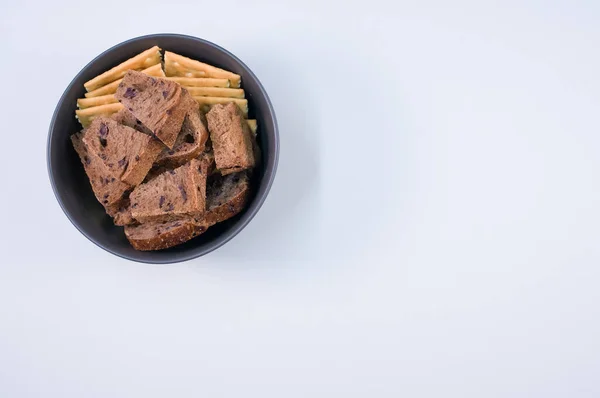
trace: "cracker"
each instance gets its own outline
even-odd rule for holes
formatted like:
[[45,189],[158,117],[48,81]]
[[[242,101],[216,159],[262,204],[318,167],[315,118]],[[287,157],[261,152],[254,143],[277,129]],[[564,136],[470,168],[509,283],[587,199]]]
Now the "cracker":
[[203,71],[206,77],[221,78],[225,78],[229,80],[232,87],[236,88],[240,87],[241,79],[240,75],[213,66],[208,64],[185,57],[168,51],[165,51],[164,63],[167,76],[198,77],[203,77],[198,73]]
[[245,98],[244,90],[242,89],[227,88],[217,87],[185,87],[192,96],[204,96],[215,97],[238,98]]
[[123,105],[117,102],[118,103],[114,103],[97,106],[84,109],[76,110],[76,117],[85,129],[95,118],[102,116],[109,116],[123,109]]
[[85,83],[84,86],[87,91],[92,91],[116,80],[124,76],[125,73],[129,70],[142,70],[154,65],[161,63],[160,47],[155,46],[127,60]]
[[79,109],[83,109],[108,104],[114,103],[118,102],[113,93],[107,95],[88,98],[81,98],[77,100],[77,105]]
[[248,119],[246,121],[250,129],[255,136],[257,132],[257,123],[256,119]]
[[[101,96],[109,94],[114,94],[122,80],[122,78],[85,94],[86,98]],[[162,68],[160,63],[159,63],[148,68],[141,71],[141,72],[154,77],[165,77],[165,74]]]
[[210,108],[210,106],[217,104],[225,104],[230,102],[234,102],[241,109],[243,114],[246,119],[248,115],[248,100],[244,99],[221,97],[194,96],[194,99],[199,103],[201,110],[205,111]]
[[173,76],[171,77],[167,77],[167,79],[176,82],[185,87],[223,87],[227,88],[230,87],[230,83],[228,79],[214,78],[206,78],[200,77],[196,78],[192,77],[177,77]]
[[165,70],[167,77],[176,77],[199,78],[206,78],[207,76],[206,72],[197,70],[192,70],[187,68],[183,66],[178,63],[170,63],[168,67],[165,63]]

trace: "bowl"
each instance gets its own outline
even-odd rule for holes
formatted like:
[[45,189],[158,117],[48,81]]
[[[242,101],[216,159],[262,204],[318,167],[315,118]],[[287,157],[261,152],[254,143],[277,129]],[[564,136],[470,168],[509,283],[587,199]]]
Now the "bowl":
[[[266,92],[257,77],[244,63],[231,53],[215,44],[199,38],[175,34],[153,34],[132,39],[116,45],[96,57],[77,74],[66,89],[57,105],[50,124],[47,146],[47,164],[50,181],[56,198],[66,216],[80,232],[99,247],[122,258],[145,263],[171,263],[189,260],[206,254],[224,245],[242,230],[258,212],[268,194],[276,173],[279,150],[278,128],[274,110]],[[244,211],[229,220],[211,227],[203,234],[181,245],[166,250],[145,252],[134,250],[126,239],[122,227],[116,227],[95,197],[81,163],[70,141],[70,135],[82,129],[75,117],[76,100],[84,96],[83,83],[154,45],[159,47],[239,74],[242,78],[242,87],[245,91],[249,107],[249,117],[258,120],[258,139],[263,159],[256,169],[252,181],[252,195]]]

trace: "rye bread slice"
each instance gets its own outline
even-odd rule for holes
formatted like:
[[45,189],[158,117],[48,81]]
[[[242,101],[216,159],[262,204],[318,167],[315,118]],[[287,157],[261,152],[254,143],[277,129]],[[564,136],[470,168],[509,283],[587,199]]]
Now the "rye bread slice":
[[239,213],[245,206],[248,200],[250,192],[249,179],[247,173],[238,173],[225,176],[215,175],[211,178],[210,184],[207,188],[207,212],[194,217],[184,216],[176,220],[157,222],[150,222],[138,225],[125,226],[126,237],[135,249],[145,251],[166,249],[183,243],[205,232],[210,226],[228,219]]
[[[209,134],[206,125],[206,118],[199,110],[193,109],[186,115],[180,132],[172,149],[164,148],[155,161],[155,165],[173,168],[180,166],[197,157],[205,151]],[[149,135],[153,135],[151,131],[127,109],[123,109],[110,117],[119,123],[135,129]]]
[[178,84],[169,80],[151,77],[142,73],[134,71],[127,71],[114,96],[160,140],[172,150],[182,126],[186,114],[193,109],[197,109],[198,105],[187,91]]
[[206,231],[207,227],[202,225],[198,225],[191,217],[187,217],[178,220],[159,222],[151,222],[138,225],[126,226],[124,230],[127,238],[135,250],[147,251],[158,250],[169,248],[181,244]]
[[132,217],[142,223],[160,221],[170,221],[191,214],[201,214],[205,211],[207,164],[200,160],[195,159],[176,169],[167,171],[140,185],[134,189],[130,196]]
[[198,225],[207,226],[211,226],[215,224],[226,220],[236,215],[243,210],[249,199],[250,195],[250,183],[249,176],[244,172],[222,176],[217,174],[212,176],[207,184],[207,189],[206,210],[204,214],[199,214],[194,217]]
[[71,140],[74,148],[78,154],[83,165],[97,200],[107,209],[121,202],[124,195],[130,188],[130,186],[121,181],[116,169],[114,170],[108,167],[106,163],[101,159],[95,151],[89,151],[83,141],[83,133],[76,133],[71,136]]
[[251,132],[239,108],[233,102],[225,104],[218,104],[213,106],[206,116],[216,163],[217,169],[224,175],[240,171],[254,167],[255,163]]
[[83,141],[88,151],[93,152],[99,156],[108,168],[125,183],[135,187],[142,182],[157,157],[162,150],[163,146],[158,140],[127,126],[119,124],[111,118],[102,117],[94,120],[86,130],[83,136]]
[[193,109],[186,115],[180,132],[172,149],[165,148],[157,158],[156,163],[160,165],[164,165],[172,168],[183,164],[200,155],[205,149],[205,145],[208,138],[208,133],[205,116],[197,109]]

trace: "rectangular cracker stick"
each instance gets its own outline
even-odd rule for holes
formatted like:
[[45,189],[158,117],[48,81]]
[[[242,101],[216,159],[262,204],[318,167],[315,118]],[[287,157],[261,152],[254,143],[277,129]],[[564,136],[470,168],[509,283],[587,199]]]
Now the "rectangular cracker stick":
[[230,83],[228,79],[213,78],[199,77],[165,77],[169,80],[176,82],[185,87],[223,87],[227,88],[230,87]]
[[160,63],[161,61],[160,49],[157,45],[129,59],[85,83],[84,86],[87,91],[91,91],[110,83],[124,76],[127,71],[133,69],[139,71]]
[[[121,82],[122,78],[85,94],[86,98],[101,96],[109,94],[114,94],[116,91],[118,86]],[[148,68],[141,71],[141,72],[154,77],[165,77],[165,74],[160,63],[159,63]]]
[[232,87],[236,88],[240,87],[241,79],[240,75],[213,66],[208,64],[185,57],[165,50],[165,69],[167,76],[200,77],[202,77],[196,74],[199,70],[205,73],[206,77],[225,78],[229,80]]
[[254,135],[256,135],[257,129],[257,123],[256,119],[248,119],[246,121],[250,129]]
[[204,71],[196,70],[189,69],[183,66],[178,63],[170,63],[168,69],[165,63],[165,72],[168,77],[175,77],[198,78],[205,78],[209,76]]
[[107,95],[102,96],[87,98],[81,98],[77,100],[77,105],[79,109],[83,109],[102,105],[114,103],[118,102],[113,93]]
[[191,95],[196,96],[224,97],[231,98],[245,98],[244,90],[242,89],[229,88],[213,87],[185,87]]
[[101,116],[109,116],[123,109],[123,105],[117,102],[88,108],[79,110],[76,110],[76,118],[79,120],[83,127],[87,127],[91,122],[94,118]]
[[248,115],[248,101],[245,99],[218,97],[194,96],[194,98],[199,104],[201,110],[205,111],[213,105],[218,104],[225,104],[230,102],[234,102],[241,109],[243,114],[246,119]]

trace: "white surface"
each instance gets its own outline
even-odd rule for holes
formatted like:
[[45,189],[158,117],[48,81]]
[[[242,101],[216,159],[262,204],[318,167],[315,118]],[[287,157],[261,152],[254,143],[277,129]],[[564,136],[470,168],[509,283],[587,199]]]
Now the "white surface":
[[[286,5],[244,1],[183,3],[146,1],[112,2],[1,2],[0,11],[3,141],[1,202],[3,213],[0,266],[0,397],[8,397],[504,397],[600,397],[600,244],[599,133],[600,77],[600,2],[586,1],[448,2],[301,2]],[[130,37],[157,32],[180,32],[210,39],[235,53],[255,71],[270,94],[281,128],[281,162],[273,191],[253,223],[224,248],[198,260],[171,266],[150,266],[121,260],[92,245],[72,227],[57,205],[47,179],[45,153],[47,128],[56,102],[73,76],[99,52]]]

